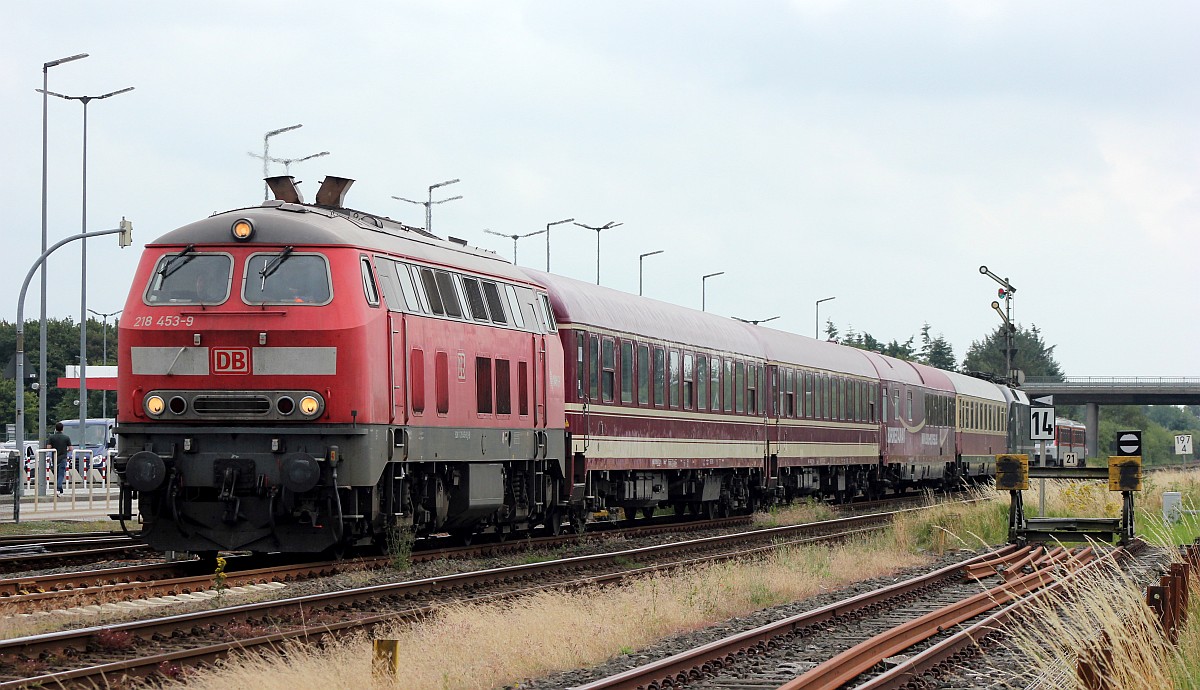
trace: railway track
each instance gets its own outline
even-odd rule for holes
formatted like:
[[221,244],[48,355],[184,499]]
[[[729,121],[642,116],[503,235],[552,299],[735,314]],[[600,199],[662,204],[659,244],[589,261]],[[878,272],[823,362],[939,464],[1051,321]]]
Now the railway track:
[[325,634],[370,627],[385,621],[415,620],[430,614],[450,598],[468,598],[474,601],[500,599],[552,588],[577,588],[612,583],[644,574],[722,560],[751,557],[791,545],[843,539],[887,527],[896,513],[879,513],[816,523],[735,533],[621,551],[290,598],[106,626],[37,635],[0,642],[0,688],[55,684],[118,684],[127,676],[147,675],[214,660],[234,650],[262,650],[285,640],[318,640]]
[[997,634],[1002,624],[1038,597],[1064,586],[1063,574],[1110,563],[1127,555],[1122,548],[1099,554],[1089,549],[1075,550],[1007,547],[933,572],[714,641],[580,686],[576,690],[609,690],[643,688],[731,689],[830,690],[843,687],[874,690],[920,686],[920,674],[945,674],[944,666],[963,666],[963,655],[979,649],[981,643]]
[[[154,563],[78,572],[22,576],[0,580],[0,616],[71,607],[89,606],[156,597],[178,596],[214,589],[214,574],[210,565],[193,560],[173,563]],[[246,556],[232,556],[227,559],[223,586],[234,587],[273,582],[291,582],[349,572],[386,568],[391,564],[390,556],[376,556],[333,561],[281,564],[259,567],[265,559]],[[551,549],[575,542],[578,536],[564,535],[420,550],[410,556],[410,562],[425,562],[443,559],[462,559],[501,555],[539,549]],[[748,525],[752,520],[747,515],[706,521],[661,523],[620,528],[604,533],[629,538],[697,530],[733,528]]]

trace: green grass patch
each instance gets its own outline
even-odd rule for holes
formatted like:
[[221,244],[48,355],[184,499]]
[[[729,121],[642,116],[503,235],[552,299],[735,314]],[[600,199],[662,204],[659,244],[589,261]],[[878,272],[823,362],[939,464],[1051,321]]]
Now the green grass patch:
[[75,521],[71,520],[39,520],[23,521],[19,523],[0,523],[0,535],[54,534],[82,532],[99,532],[120,531],[120,523],[109,519],[105,518],[100,520]]

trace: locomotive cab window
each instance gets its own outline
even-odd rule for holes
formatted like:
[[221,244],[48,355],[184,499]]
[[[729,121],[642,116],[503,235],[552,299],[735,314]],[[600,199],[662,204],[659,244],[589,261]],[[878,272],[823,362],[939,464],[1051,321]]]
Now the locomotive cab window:
[[278,252],[254,254],[247,261],[243,281],[242,299],[248,304],[295,304],[318,305],[328,304],[331,300],[330,274],[326,258],[320,254],[300,254],[293,251],[291,247],[286,247]]
[[183,304],[221,304],[229,297],[232,267],[232,258],[226,254],[197,253],[190,247],[180,252],[165,255],[159,259],[145,292],[144,301],[150,305]]

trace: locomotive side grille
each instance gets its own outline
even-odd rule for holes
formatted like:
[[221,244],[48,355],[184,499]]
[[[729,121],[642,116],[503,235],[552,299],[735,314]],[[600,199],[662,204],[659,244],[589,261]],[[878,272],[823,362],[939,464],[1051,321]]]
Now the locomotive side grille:
[[201,395],[194,398],[193,409],[196,414],[228,415],[233,414],[266,414],[271,411],[271,400],[265,396],[205,396]]

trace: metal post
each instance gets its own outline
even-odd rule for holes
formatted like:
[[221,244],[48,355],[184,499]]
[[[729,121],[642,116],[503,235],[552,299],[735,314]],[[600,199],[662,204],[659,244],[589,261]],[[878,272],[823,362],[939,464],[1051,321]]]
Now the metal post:
[[639,255],[639,296],[643,295],[643,259],[647,257],[663,253],[666,250],[658,250]]
[[518,240],[546,232],[546,230],[540,230],[524,234],[512,234],[502,233],[485,228],[484,233],[511,238],[513,241],[514,248],[513,255],[513,265],[517,266],[517,258]]
[[597,234],[596,272],[596,284],[600,285],[600,235],[601,231],[617,227],[624,224],[611,221],[602,226],[595,227],[576,222],[575,225],[587,229],[595,230]]
[[[45,263],[47,257],[63,245],[86,236],[91,237],[121,233],[121,246],[126,246],[126,242],[132,235],[132,224],[123,218],[118,228],[75,235],[60,241],[42,253],[26,275],[19,294],[16,324],[16,349],[15,370],[16,382],[15,397],[16,447],[24,454],[25,415],[24,402],[24,305],[25,296],[34,273]],[[20,517],[21,489],[17,488],[14,495],[14,521],[19,522]]]
[[571,222],[574,222],[575,218],[570,218],[562,220],[547,223],[546,228],[546,272],[549,273],[551,264],[550,259],[550,229],[552,226]]
[[[269,164],[270,160],[269,153],[269,139],[274,136],[285,132],[301,128],[303,124],[298,124],[269,131],[264,136],[264,149],[262,157],[263,161],[263,176],[264,180],[269,177]],[[268,200],[269,196],[269,185],[264,181],[264,201]]]
[[[107,318],[111,316],[116,316],[123,312],[124,309],[109,313],[102,313],[88,308],[88,312],[102,317],[103,325],[102,358],[103,360],[102,365],[107,367]],[[105,389],[102,393],[102,417],[107,419],[107,392]],[[114,324],[118,323],[115,319]]]
[[424,206],[425,208],[425,231],[431,234],[431,205],[444,203],[464,198],[460,195],[437,201],[432,201],[432,191],[437,188],[461,182],[459,178],[455,179],[437,183],[428,187],[428,201],[418,201],[396,196],[392,196],[393,199]]
[[718,276],[724,274],[723,270],[722,272],[718,272],[709,274],[702,276],[702,311],[706,311],[706,282],[708,278]]
[[836,299],[836,296],[816,300],[815,305],[815,327],[814,338],[820,339],[819,307],[820,303]]
[[[39,396],[38,434],[39,444],[44,443],[46,436],[45,424],[47,409],[47,327],[47,266],[43,263],[40,276],[41,298],[40,296],[38,390]],[[47,249],[48,236],[47,229],[47,181],[48,159],[47,155],[48,141],[48,69],[58,65],[88,57],[87,52],[43,63],[42,145],[41,225],[41,249],[44,254]]]

